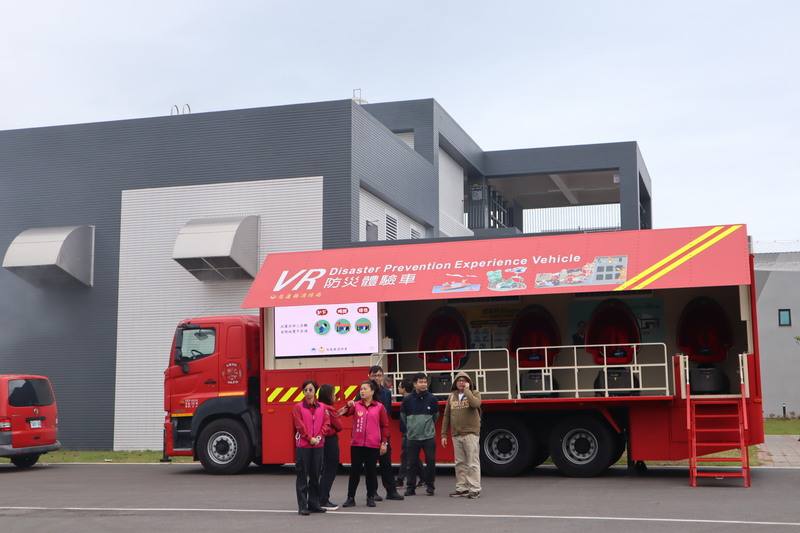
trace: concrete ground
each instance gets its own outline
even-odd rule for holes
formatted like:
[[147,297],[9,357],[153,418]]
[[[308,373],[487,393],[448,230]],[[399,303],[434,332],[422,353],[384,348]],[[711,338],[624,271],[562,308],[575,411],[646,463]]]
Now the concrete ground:
[[800,441],[797,435],[766,435],[764,444],[759,446],[759,458],[763,465],[786,467],[800,467]]
[[[382,502],[374,510],[364,506],[364,486],[360,486],[355,508],[306,517],[296,515],[293,471],[283,468],[252,468],[242,476],[209,476],[196,464],[109,465],[45,464],[23,472],[10,465],[0,465],[0,530],[4,533],[27,531],[73,532],[102,531],[234,532],[308,530],[324,529],[325,533],[364,531],[413,531],[417,533],[446,531],[489,532],[545,530],[554,533],[591,530],[598,533],[673,532],[677,529],[694,532],[779,531],[800,531],[800,509],[798,496],[800,469],[753,469],[752,489],[743,489],[739,480],[704,480],[702,488],[689,488],[686,470],[674,468],[652,469],[644,476],[629,476],[619,467],[602,477],[589,479],[562,478],[553,468],[542,468],[518,478],[484,478],[483,495],[478,501],[446,497],[454,482],[451,470],[442,470],[437,479],[437,494],[431,498],[421,494],[402,502]],[[347,477],[342,473],[335,482],[333,499],[340,503],[345,495]]]

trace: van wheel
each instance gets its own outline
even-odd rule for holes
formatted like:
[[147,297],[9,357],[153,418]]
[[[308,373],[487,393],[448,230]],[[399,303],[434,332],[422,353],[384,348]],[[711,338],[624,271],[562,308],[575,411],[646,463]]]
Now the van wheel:
[[564,420],[553,429],[549,441],[550,454],[559,471],[565,475],[572,477],[593,477],[607,470],[618,448],[618,443],[612,431],[606,423],[593,416],[587,415],[578,415]]
[[488,421],[484,430],[480,446],[481,471],[490,476],[515,476],[528,469],[535,454],[536,442],[531,433],[522,421],[508,417]]
[[35,465],[38,461],[40,454],[32,454],[28,455],[24,455],[14,456],[10,458],[11,462],[17,467],[21,469],[25,469],[30,468]]
[[246,430],[240,422],[230,419],[220,419],[211,422],[201,431],[197,444],[197,454],[205,470],[212,474],[238,474],[245,470],[252,459],[252,446]]

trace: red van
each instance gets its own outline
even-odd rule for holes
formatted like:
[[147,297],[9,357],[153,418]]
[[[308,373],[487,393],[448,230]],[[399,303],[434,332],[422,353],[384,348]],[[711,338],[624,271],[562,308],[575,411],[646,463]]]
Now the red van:
[[8,457],[14,465],[20,468],[29,468],[37,462],[41,454],[59,449],[61,445],[57,438],[57,406],[51,385],[47,377],[34,375],[0,375],[0,457]]

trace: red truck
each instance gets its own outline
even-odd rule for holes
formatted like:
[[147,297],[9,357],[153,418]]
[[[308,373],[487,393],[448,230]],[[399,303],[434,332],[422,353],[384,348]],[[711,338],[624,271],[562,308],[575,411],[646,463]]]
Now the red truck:
[[[335,385],[340,403],[353,398],[371,363],[383,365],[390,388],[419,371],[428,373],[433,393],[445,397],[458,370],[469,373],[483,396],[481,454],[483,472],[490,475],[517,475],[549,458],[565,476],[594,476],[603,472],[627,451],[629,466],[655,460],[690,460],[691,483],[704,476],[742,477],[749,484],[748,445],[764,442],[753,267],[744,225],[706,227],[397,244],[268,255],[242,307],[259,309],[258,315],[193,318],[178,324],[165,377],[165,452],[171,456],[194,456],[209,473],[239,473],[251,463],[283,464],[295,461],[290,408],[303,397],[299,387],[305,378]],[[741,454],[723,459],[735,468],[721,472],[701,468],[711,453],[735,449]],[[455,289],[447,284],[453,275],[470,275],[470,282]],[[581,269],[584,275],[552,282],[562,270]],[[348,427],[341,442],[343,463],[349,462]],[[437,450],[438,462],[452,461],[452,448]],[[392,425],[393,440],[400,438],[397,422]]]

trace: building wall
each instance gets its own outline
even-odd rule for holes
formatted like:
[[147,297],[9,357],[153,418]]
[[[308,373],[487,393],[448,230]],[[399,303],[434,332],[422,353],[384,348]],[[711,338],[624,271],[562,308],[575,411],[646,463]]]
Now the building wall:
[[[59,402],[61,440],[67,448],[109,449],[113,446],[121,191],[162,186],[182,186],[324,175],[322,216],[324,221],[323,246],[349,243],[356,228],[352,218],[351,143],[352,101],[345,100],[309,104],[8,131],[0,131],[0,254],[21,231],[34,227],[92,224],[96,226],[94,287],[87,288],[38,289],[0,268],[0,372],[37,372],[51,376]],[[278,202],[290,210],[303,200],[286,195]]]
[[[367,241],[366,228],[366,222],[370,221],[376,224],[378,228],[378,240],[387,240],[386,227],[386,216],[390,215],[397,220],[397,240],[417,238],[424,238],[427,234],[425,226],[400,212],[389,204],[381,200],[362,188],[359,195],[359,242]],[[412,237],[412,230],[416,232],[419,237]]]
[[[756,270],[756,277],[758,292],[757,303],[758,317],[759,345],[761,358],[762,386],[764,393],[764,415],[782,416],[782,403],[786,404],[787,413],[794,412],[794,416],[800,416],[800,344],[795,339],[800,333],[800,271],[780,271]],[[778,326],[778,309],[791,309],[792,326]]]
[[[190,219],[259,215],[259,265],[270,252],[322,249],[323,177],[311,177],[178,187],[165,187],[123,191],[121,217],[119,294],[114,445],[116,450],[157,449],[161,446],[163,415],[163,372],[170,358],[170,345],[178,322],[185,318],[245,313],[240,307],[252,280],[211,282],[199,281],[171,258],[177,233]],[[288,197],[303,200],[289,205],[283,200]]]

